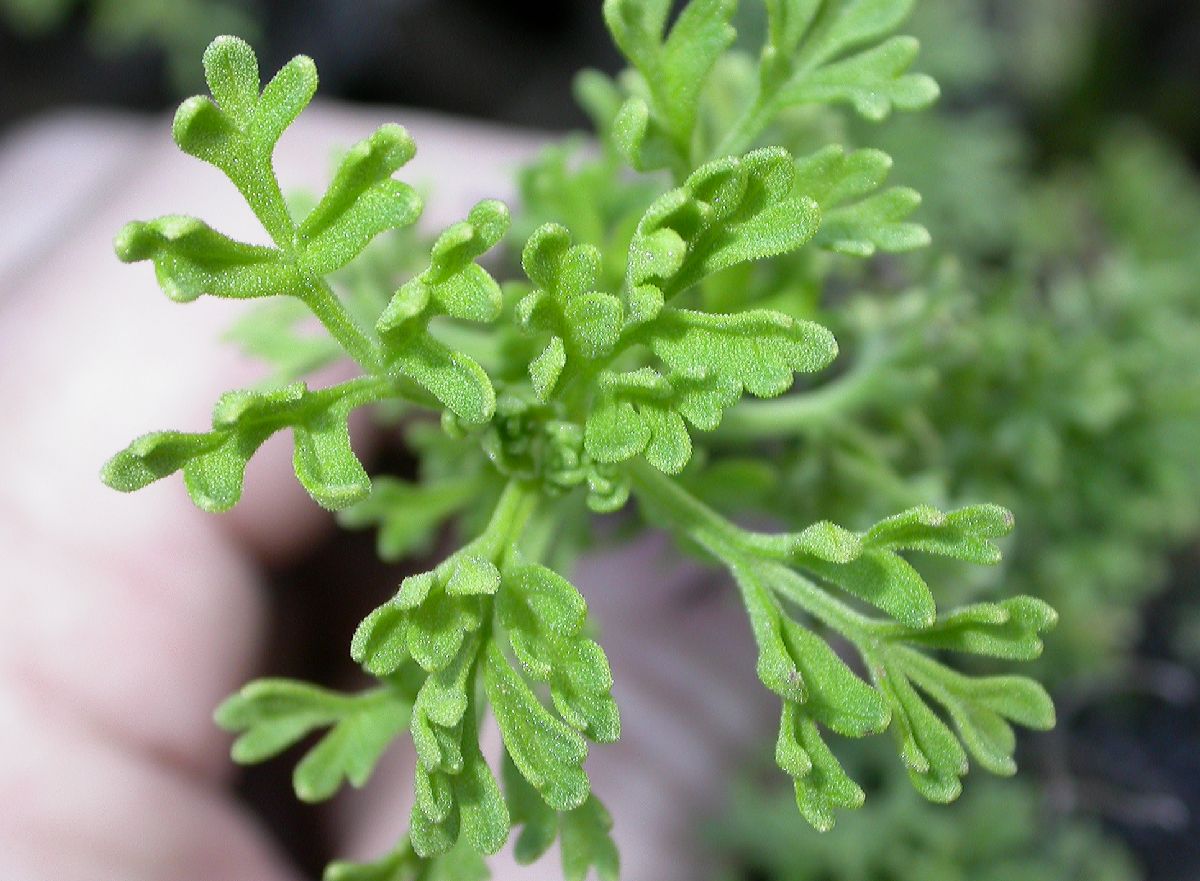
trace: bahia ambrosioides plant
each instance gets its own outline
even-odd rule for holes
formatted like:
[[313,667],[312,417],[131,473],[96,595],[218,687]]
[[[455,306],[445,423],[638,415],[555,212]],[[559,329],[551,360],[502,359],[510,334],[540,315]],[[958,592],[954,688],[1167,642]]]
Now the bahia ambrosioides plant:
[[[420,546],[443,521],[456,517],[473,538],[430,571],[409,577],[352,635],[350,653],[377,684],[353,695],[277,678],[252,682],[217,709],[217,723],[238,734],[232,757],[241,763],[263,762],[318,730],[325,732],[295,769],[295,793],[311,803],[365,782],[391,741],[410,735],[417,754],[412,817],[396,848],[371,865],[333,863],[325,877],[342,881],[478,877],[517,826],[517,859],[531,863],[558,840],[567,879],[619,874],[609,817],[582,766],[592,743],[613,743],[622,730],[607,659],[589,629],[586,601],[566,577],[597,516],[612,515],[633,498],[642,517],[733,576],[758,647],[757,675],[781,701],[776,762],[793,781],[799,814],[821,830],[865,799],[828,742],[890,731],[911,783],[932,802],[956,799],[970,760],[995,774],[1014,774],[1014,725],[1052,727],[1055,711],[1043,687],[1022,676],[963,673],[951,664],[960,652],[1011,661],[1036,658],[1056,613],[1027,596],[943,611],[910,557],[933,555],[980,565],[996,564],[1012,515],[987,502],[944,512],[923,505],[899,511],[858,532],[823,520],[794,533],[743,529],[689,490],[678,474],[705,467],[704,439],[744,397],[779,397],[803,374],[816,386],[838,352],[832,333],[816,321],[739,301],[739,277],[748,265],[807,250],[820,261],[922,247],[929,236],[907,218],[920,201],[915,191],[883,185],[891,161],[880,151],[827,145],[799,157],[770,141],[781,119],[825,106],[846,105],[868,120],[926,106],[938,96],[933,80],[911,71],[917,41],[894,33],[914,5],[908,0],[766,0],[767,30],[756,63],[734,49],[734,0],[691,0],[673,18],[670,0],[606,0],[603,18],[632,68],[614,80],[590,71],[578,80],[579,97],[595,120],[603,150],[587,159],[553,148],[520,176],[526,204],[511,224],[507,206],[487,199],[432,241],[383,235],[416,223],[423,200],[395,175],[416,152],[404,128],[389,123],[345,152],[325,193],[305,211],[288,205],[272,167],[273,146],[317,90],[314,62],[297,56],[263,86],[254,52],[239,38],[218,37],[203,56],[211,98],[189,98],[176,113],[172,134],[182,151],[220,168],[241,193],[274,244],[236,242],[194,217],[170,216],[128,224],[115,239],[120,259],[150,262],[167,297],[287,298],[236,331],[242,345],[274,362],[271,385],[222,395],[206,432],[161,431],[142,436],[104,465],[103,480],[128,492],[179,471],[197,506],[220,512],[238,503],[247,462],[269,436],[291,430],[296,477],[316,502],[354,526],[379,525],[381,553],[392,558]],[[369,476],[352,449],[347,419],[370,406],[405,415],[400,429],[422,462],[420,482]],[[739,59],[756,79],[753,98],[733,114],[708,85],[711,72]],[[347,355],[360,375],[329,387],[309,388],[303,376]],[[414,268],[394,292],[354,269],[379,259]],[[480,259],[503,243],[520,252],[519,270],[499,281]],[[498,769],[479,750],[479,726],[490,709],[504,741]],[[329,338],[303,337],[295,324],[305,311],[319,319]],[[746,456],[765,455],[753,432],[741,433]]]

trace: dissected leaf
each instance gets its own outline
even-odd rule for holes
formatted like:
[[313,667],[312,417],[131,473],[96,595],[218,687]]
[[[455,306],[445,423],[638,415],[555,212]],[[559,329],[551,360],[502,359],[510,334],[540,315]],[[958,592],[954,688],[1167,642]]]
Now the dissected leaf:
[[793,194],[796,172],[794,159],[782,148],[764,148],[739,157],[730,157],[705,164],[689,175],[683,185],[662,195],[647,209],[631,241],[626,287],[632,291],[644,285],[653,285],[667,300],[695,284],[704,277],[740,263],[767,258],[792,251],[811,239],[819,225],[819,208],[808,196]]
[[722,413],[746,392],[759,397],[774,397],[791,386],[795,373],[822,369],[837,352],[832,335],[820,325],[764,310],[750,310],[730,316],[665,307],[655,318],[639,326],[633,339],[643,343],[661,361],[661,370],[646,368],[626,374],[607,373],[599,377],[600,394],[586,426],[585,442],[590,456],[601,462],[620,462],[644,452],[651,464],[668,474],[680,472],[691,456],[691,442],[684,420],[705,431],[718,426]]
[[506,571],[498,598],[499,617],[507,632],[515,654],[530,677],[549,684],[553,703],[563,720],[593,740],[601,742],[615,742],[620,735],[620,716],[611,695],[612,676],[606,657],[598,644],[584,636],[586,609],[583,599],[570,583],[546,567],[526,564]]
[[777,746],[777,758],[781,759],[780,764],[794,779],[796,802],[802,816],[818,830],[826,831],[834,825],[833,810],[837,808],[854,809],[861,806],[865,797],[861,788],[850,778],[824,742],[815,724],[796,703],[785,701],[781,716],[780,731]]
[[908,37],[885,38],[905,20],[913,7],[913,0],[768,0],[768,39],[761,63],[762,101],[774,111],[794,104],[848,102],[864,117],[874,120],[883,119],[893,107],[912,111],[926,106],[938,97],[937,83],[925,75],[908,73],[918,51],[917,41]]
[[929,245],[930,237],[924,227],[905,220],[920,205],[920,195],[905,186],[879,190],[892,164],[891,158],[879,150],[862,149],[847,153],[840,146],[832,145],[797,161],[796,190],[812,198],[821,209],[821,223],[814,240],[820,246],[848,255],[866,257],[880,250],[887,252],[902,252]]
[[560,811],[572,810],[582,804],[589,794],[590,784],[581,766],[587,754],[586,744],[580,735],[546,710],[493,643],[487,649],[484,670],[484,677],[488,698],[493,708],[507,752],[520,772],[553,808]]
[[[664,38],[664,31],[671,4],[655,0],[606,0],[603,7],[605,20],[616,44],[633,63],[645,82],[650,104],[640,103],[645,112],[636,123],[628,118],[644,111],[621,109],[618,114],[625,117],[624,151],[636,168],[644,170],[690,160],[699,98],[713,64],[734,39],[735,33],[729,22],[736,7],[736,0],[693,0],[686,5]],[[654,158],[654,150],[646,150],[643,145],[647,137],[667,142],[677,158],[674,163]]]
[[329,731],[308,752],[295,768],[294,785],[298,797],[306,801],[321,801],[333,795],[345,779],[358,788],[366,782],[383,751],[408,724],[411,708],[398,692],[386,687],[354,695],[344,695],[292,680],[268,679],[254,681],[224,702],[216,712],[216,722],[223,728],[241,733],[231,749],[235,761],[255,764],[284,751],[318,728],[331,726]]
[[951,611],[932,626],[916,631],[905,631],[902,635],[906,640],[928,646],[1015,660],[1031,660],[1041,655],[1043,644],[1039,634],[1052,628],[1058,619],[1055,611],[1042,600],[1033,597],[1019,596],[996,603],[981,603]]
[[376,328],[384,344],[390,370],[402,373],[429,391],[436,399],[466,423],[485,423],[495,410],[495,394],[488,375],[473,358],[440,342],[429,330],[429,322],[438,315],[478,322],[492,322],[498,315],[502,301],[499,285],[475,260],[497,243],[508,229],[509,217],[505,205],[492,199],[477,203],[466,218],[445,230],[432,247],[429,267],[398,289],[377,321]]
[[619,859],[616,847],[611,837],[612,819],[608,812],[594,795],[590,795],[583,805],[561,815],[561,847],[564,881],[584,881],[593,869],[599,881],[617,881],[619,873]]
[[944,514],[928,506],[909,509],[877,523],[866,532],[856,533],[825,521],[776,542],[797,565],[812,572],[877,607],[916,631],[933,633],[936,611],[932,592],[915,568],[895,552],[899,550],[916,550],[980,564],[994,564],[1000,560],[1000,552],[993,540],[1012,531],[1012,514],[996,505],[979,505]]
[[170,431],[151,433],[139,438],[105,464],[100,475],[108,486],[126,492],[137,490],[182,468],[189,494],[198,506],[209,511],[226,511],[240,499],[245,468],[249,460],[266,439],[279,430],[292,428],[295,439],[294,467],[298,478],[319,505],[333,509],[344,507],[368,495],[370,482],[350,446],[347,424],[350,411],[377,396],[382,387],[371,382],[353,381],[310,393],[304,383],[295,383],[278,390],[262,392],[240,391],[225,394],[214,407],[212,431],[198,435]]

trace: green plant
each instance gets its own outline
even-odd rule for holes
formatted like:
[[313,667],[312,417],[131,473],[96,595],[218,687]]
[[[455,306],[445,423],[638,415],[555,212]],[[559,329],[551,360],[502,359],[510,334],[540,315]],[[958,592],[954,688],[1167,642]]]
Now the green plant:
[[[847,142],[881,145],[923,196],[922,217],[946,256],[925,250],[867,276],[792,259],[787,271],[753,280],[761,297],[779,298],[777,275],[803,280],[790,301],[829,322],[857,362],[816,401],[790,398],[739,409],[735,419],[775,428],[775,466],[752,468],[736,445],[714,454],[705,471],[743,474],[741,499],[796,524],[819,513],[857,523],[915,498],[951,507],[956,499],[993,498],[1012,507],[1021,528],[1006,548],[1005,566],[940,581],[956,601],[979,601],[1019,588],[1052,603],[1064,620],[1036,672],[1066,699],[1101,713],[1107,696],[1137,674],[1147,600],[1169,583],[1169,555],[1200,533],[1200,476],[1194,452],[1200,440],[1200,300],[1195,279],[1200,268],[1200,185],[1183,155],[1144,123],[1104,119],[1103,104],[1089,104],[1090,131],[1069,120],[1070,98],[1083,88],[1065,68],[1035,84],[1026,75],[1050,73],[1046,60],[1087,68],[1070,52],[1030,60],[1020,44],[1031,35],[1069,49],[1091,44],[1094,9],[1083,3],[1069,22],[1056,22],[1068,5],[1015,1],[1003,9],[1020,26],[1004,31],[972,0],[927,0],[909,24],[933,51],[922,56],[949,99],[929,114],[896,118],[871,129],[824,118],[793,127],[791,138],[811,137],[814,130],[840,128]],[[1045,804],[1010,784],[975,788],[960,810],[936,813],[899,790],[892,775],[837,837],[786,836],[778,799],[744,785],[714,835],[720,847],[767,879],[938,877],[1138,877],[1129,858],[1112,859],[1114,832],[1094,823],[1093,813],[1125,826],[1121,808],[1139,796],[1109,768],[1090,767],[1076,755],[1096,730],[1063,734],[1073,761],[1060,763],[1041,741],[1028,744],[1044,774]],[[1031,131],[1029,86],[1055,127]],[[1188,624],[1181,613],[1175,656],[1191,660]],[[1062,792],[1093,788],[1113,791],[1112,799],[1063,797]],[[1016,817],[1039,824],[1036,837],[1001,822]],[[1099,54],[1091,64],[1110,70],[1113,59]],[[706,472],[697,472],[692,488],[704,493]],[[821,297],[805,294],[819,272]],[[721,430],[736,437],[739,427],[728,419]]]
[[182,94],[198,85],[194,57],[214,34],[230,31],[246,34],[257,33],[259,24],[251,8],[224,0],[176,0],[166,3],[155,0],[0,0],[0,18],[19,35],[36,39],[64,27],[74,18],[86,15],[87,33],[92,49],[106,56],[152,47],[164,54],[173,86]]
[[[152,261],[161,287],[174,300],[284,296],[316,315],[335,345],[298,338],[292,309],[274,309],[236,332],[242,344],[276,361],[273,386],[223,395],[207,432],[145,434],[104,465],[105,482],[127,492],[180,470],[195,504],[217,512],[237,504],[247,461],[272,433],[292,430],[296,476],[316,501],[357,525],[377,523],[386,556],[420,545],[441,519],[456,516],[474,538],[430,571],[411,577],[357,629],[350,653],[379,684],[349,696],[297,682],[261,679],[229,699],[216,714],[220,724],[239,733],[233,756],[243,762],[263,761],[318,730],[329,729],[295,769],[295,792],[309,802],[329,797],[345,781],[360,786],[387,745],[407,729],[417,750],[415,803],[408,836],[378,864],[330,866],[328,879],[471,877],[519,824],[517,858],[531,862],[559,838],[567,878],[618,873],[609,820],[583,769],[589,741],[610,743],[621,734],[607,659],[589,633],[585,600],[560,573],[588,541],[590,512],[613,513],[633,495],[644,518],[675,532],[686,547],[732,572],[759,648],[758,675],[783,702],[776,753],[805,819],[822,830],[865,797],[826,743],[827,731],[854,738],[890,729],[913,786],[933,802],[954,800],[971,756],[990,772],[1013,774],[1014,723],[1041,729],[1054,724],[1051,700],[1033,679],[959,673],[940,652],[1023,660],[1036,657],[1056,614],[1043,601],[1021,596],[940,613],[909,552],[984,566],[996,563],[1013,518],[1001,507],[974,502],[947,513],[917,504],[854,532],[823,519],[795,532],[767,533],[742,529],[705,501],[740,486],[740,474],[708,468],[707,436],[746,407],[742,397],[773,398],[832,363],[838,348],[825,326],[780,309],[746,279],[796,257],[817,265],[922,247],[929,236],[908,218],[920,199],[906,187],[882,188],[891,162],[883,152],[819,144],[799,158],[776,144],[824,106],[846,104],[869,120],[929,104],[938,94],[932,79],[910,72],[917,41],[893,34],[913,5],[907,0],[768,0],[765,37],[757,61],[733,49],[732,0],[691,0],[672,21],[670,0],[607,0],[604,19],[634,68],[615,81],[593,72],[579,78],[579,97],[595,119],[603,148],[598,158],[554,148],[523,173],[518,251],[525,280],[499,281],[478,261],[509,234],[509,212],[500,202],[483,201],[431,243],[402,239],[402,265],[422,246],[429,254],[394,293],[371,285],[369,271],[347,280],[376,236],[415,223],[422,200],[393,176],[416,149],[400,126],[387,125],[345,153],[325,194],[305,213],[288,206],[270,163],[274,144],[317,89],[314,64],[298,56],[262,88],[253,51],[235,37],[214,40],[203,61],[213,99],[191,98],[176,113],[173,134],[182,150],[220,168],[242,193],[274,245],[235,242],[195,218],[172,216],[126,225],[115,242],[122,261]],[[402,428],[422,460],[422,483],[370,478],[350,447],[350,412],[378,403],[407,415]],[[502,788],[478,748],[478,727],[490,705],[504,741]],[[301,376],[345,353],[362,371],[356,379],[313,391]],[[760,463],[770,432],[745,429],[736,441]],[[819,410],[830,385],[786,399]],[[794,281],[776,275],[776,301],[786,302]],[[440,413],[440,430],[419,414]]]
[[[1200,266],[1200,186],[1181,155],[1143,126],[1121,121],[1098,132],[1088,163],[1072,157],[1036,170],[1023,158],[1040,150],[1018,123],[1020,111],[1001,100],[978,101],[977,92],[1002,96],[1011,91],[995,49],[1009,42],[983,30],[983,9],[965,0],[927,0],[913,20],[931,43],[970,48],[973,67],[951,54],[936,66],[952,106],[867,129],[826,116],[792,122],[780,142],[795,150],[832,128],[848,141],[881,143],[923,192],[923,216],[954,258],[929,250],[889,261],[885,274],[856,272],[844,262],[819,264],[800,251],[747,273],[739,296],[827,323],[847,346],[846,370],[819,394],[748,403],[721,424],[706,469],[687,476],[694,491],[706,494],[707,474],[745,468],[744,435],[772,436],[777,463],[768,476],[758,467],[740,495],[792,525],[822,516],[862,527],[896,507],[924,501],[945,508],[988,497],[1012,509],[1022,527],[1009,546],[1004,567],[950,576],[945,588],[958,603],[997,598],[1017,588],[1052,603],[1065,621],[1037,674],[1054,678],[1110,673],[1125,661],[1138,637],[1137,606],[1163,584],[1168,554],[1200,530],[1200,478],[1193,452],[1200,439],[1199,307],[1194,278]],[[1062,11],[1033,1],[1008,12],[1040,30]]]
[[776,794],[764,795],[763,788],[741,785],[735,789],[729,816],[713,832],[713,838],[732,865],[727,877],[744,878],[747,870],[772,881],[896,881],[903,878],[930,881],[1059,881],[1076,878],[1091,881],[1137,881],[1141,876],[1128,853],[1118,844],[1106,839],[1098,823],[1051,815],[1039,798],[1036,788],[1020,780],[977,782],[950,812],[919,800],[900,777],[883,764],[859,761],[865,776],[878,779],[863,810],[847,818],[835,835],[821,836],[793,826],[789,801]]

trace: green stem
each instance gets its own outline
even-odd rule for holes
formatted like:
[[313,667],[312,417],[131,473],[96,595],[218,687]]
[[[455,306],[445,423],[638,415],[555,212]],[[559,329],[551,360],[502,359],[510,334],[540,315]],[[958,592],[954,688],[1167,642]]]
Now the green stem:
[[[325,279],[303,272],[305,286],[298,296],[313,312],[321,323],[354,361],[367,373],[378,374],[383,371],[383,357],[373,341],[352,318]],[[255,173],[243,179],[231,177],[256,216],[278,248],[299,266],[303,267],[303,253],[297,242],[297,227],[290,213],[273,169],[268,161],[265,166],[252,168]]]
[[477,548],[499,567],[507,560],[539,501],[540,493],[536,485],[511,479],[501,494],[487,526],[477,542]]
[[353,319],[324,279],[309,277],[306,281],[306,286],[300,297],[331,335],[366,373],[380,374],[383,369],[383,360],[378,348],[374,342]]
[[672,479],[639,458],[630,464],[630,473],[634,491],[670,520],[669,526],[690,536],[731,568],[742,568],[752,572],[763,580],[773,592],[793,602],[815,618],[858,644],[872,645],[876,641],[870,627],[872,619],[853,610],[808,579],[782,564],[763,559],[762,545],[776,543],[774,536],[749,533],[727,520],[684,489]]
[[803,435],[839,421],[871,400],[882,372],[879,368],[880,360],[872,358],[864,358],[842,376],[814,390],[767,400],[745,400],[730,410],[712,436],[717,440],[729,442],[780,439]]
[[863,651],[877,646],[878,640],[872,630],[873,619],[854,610],[832,596],[811,580],[782,564],[756,561],[752,563],[777,595],[792,602],[823,624],[850,640]]
[[769,100],[764,101],[761,93],[716,147],[709,158],[716,159],[744,153],[769,123],[774,111]]
[[629,462],[629,471],[634,491],[656,510],[668,516],[669,527],[699,540],[714,553],[723,558],[729,553],[736,554],[743,549],[738,528],[684,489],[676,480],[662,473],[640,457]]
[[776,592],[791,600],[820,621],[854,640],[869,639],[869,619],[834,598],[803,576],[779,563],[764,561],[761,546],[764,540],[769,544],[773,537],[746,532],[723,517],[647,462],[635,460],[629,468],[634,490],[670,519],[672,528],[689,535],[728,565],[753,570]]
[[312,398],[326,402],[329,397],[349,401],[356,407],[392,398],[401,398],[416,405],[436,407],[441,406],[423,389],[403,376],[362,376],[337,385],[318,390],[312,393]]
[[238,169],[226,170],[229,176],[259,221],[278,247],[286,253],[293,254],[295,249],[296,225],[290,213],[270,160],[262,162],[252,160],[243,166],[245,173],[238,173]]

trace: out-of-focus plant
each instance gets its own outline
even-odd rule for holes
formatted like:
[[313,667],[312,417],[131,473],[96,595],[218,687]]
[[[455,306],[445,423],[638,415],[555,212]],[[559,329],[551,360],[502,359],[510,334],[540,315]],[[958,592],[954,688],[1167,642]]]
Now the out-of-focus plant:
[[226,0],[0,0],[0,15],[13,30],[29,37],[38,37],[60,28],[75,14],[85,14],[91,44],[99,52],[110,55],[148,47],[164,52],[172,82],[179,91],[194,88],[200,80],[194,60],[215,34],[238,33],[253,39],[258,33],[258,20],[247,4]]
[[780,881],[1005,881],[1135,881],[1142,878],[1131,856],[1093,821],[1048,816],[1034,786],[1020,781],[983,781],[966,792],[955,811],[947,811],[916,798],[901,778],[883,766],[874,767],[875,782],[864,809],[840,823],[837,834],[823,835],[795,826],[787,798],[764,795],[761,788],[742,785],[735,790],[730,816],[712,831],[712,842],[721,850],[729,881],[750,877]]

